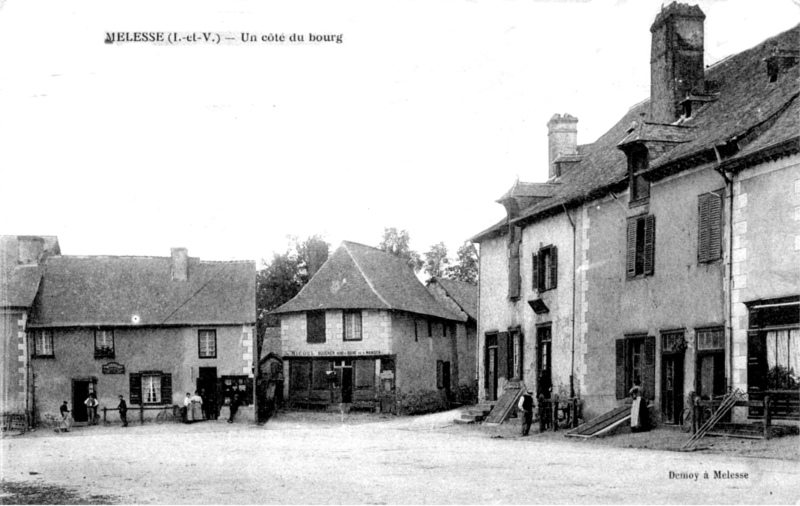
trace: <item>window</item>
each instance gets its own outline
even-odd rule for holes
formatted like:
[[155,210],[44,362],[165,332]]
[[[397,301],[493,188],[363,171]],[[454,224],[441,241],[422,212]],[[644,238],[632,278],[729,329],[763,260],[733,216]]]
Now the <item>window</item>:
[[343,324],[344,330],[343,339],[346,341],[358,341],[362,340],[362,315],[361,311],[345,311],[343,315]]
[[138,373],[131,373],[129,378],[130,396],[129,396],[131,404],[172,404],[172,391],[171,374],[158,371],[145,371]]
[[307,343],[326,343],[326,316],[324,310],[319,310],[317,311],[309,311],[306,313],[307,323]]
[[225,402],[230,404],[234,397],[238,392],[241,405],[246,406],[251,405],[253,400],[253,380],[245,375],[236,375],[232,376],[223,376],[220,378],[222,385],[222,396]]
[[533,255],[532,268],[532,279],[533,289],[541,292],[556,288],[557,286],[557,248],[551,245],[540,249],[539,252]]
[[511,377],[522,379],[523,377],[523,335],[518,331],[514,331],[511,334],[512,354]]
[[648,169],[649,163],[648,161],[649,157],[648,151],[644,146],[638,145],[630,147],[627,153],[629,171],[630,189],[630,206],[645,204],[649,200],[650,190],[650,182],[644,178],[643,173]]
[[331,366],[331,362],[327,360],[312,360],[312,389],[328,389],[330,385],[328,372],[333,370]]
[[216,334],[216,330],[200,329],[202,330],[198,330],[198,340],[199,358],[217,358]]
[[722,257],[722,190],[715,192],[707,193],[699,196],[698,203],[698,221],[699,225],[698,236],[698,262],[703,263],[717,260]]
[[292,391],[303,391],[308,390],[310,386],[311,366],[311,360],[290,360],[290,382],[289,386]]
[[437,389],[449,389],[450,385],[450,362],[438,360],[436,364],[437,366]]
[[429,338],[432,338],[433,336],[433,326],[431,320],[427,320],[427,334]]
[[95,345],[94,358],[115,358],[114,337],[113,330],[95,330]]
[[355,365],[355,387],[358,389],[371,389],[375,387],[375,359],[358,359],[354,361]]
[[724,329],[720,327],[696,330],[696,370],[695,375],[696,381],[695,392],[703,399],[710,399],[725,393],[725,358]]
[[616,399],[628,398],[630,389],[635,385],[642,387],[644,396],[651,399],[655,396],[655,336],[630,336],[623,339],[616,339]]
[[53,335],[51,330],[37,330],[34,334],[34,356],[39,357],[54,357]]
[[509,225],[509,242],[508,246],[509,250],[508,259],[508,297],[512,299],[516,299],[520,297],[520,287],[521,283],[520,272],[520,259],[521,231],[520,227]]
[[654,215],[644,215],[628,219],[627,225],[627,245],[626,266],[627,278],[633,278],[639,276],[653,275],[654,270],[655,236],[655,219]]

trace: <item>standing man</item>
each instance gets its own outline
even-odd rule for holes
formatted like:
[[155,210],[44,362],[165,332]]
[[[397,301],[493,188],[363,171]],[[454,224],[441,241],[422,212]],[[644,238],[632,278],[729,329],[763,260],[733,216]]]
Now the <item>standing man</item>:
[[60,407],[60,411],[62,418],[60,425],[60,427],[56,432],[60,431],[63,432],[69,432],[70,424],[70,414],[69,416],[70,410],[68,409],[68,405],[67,401],[63,401],[63,403]]
[[230,408],[230,413],[228,423],[233,423],[236,414],[241,403],[240,394],[237,392],[231,401]]
[[88,420],[90,425],[96,425],[96,415],[97,407],[99,403],[96,397],[95,393],[91,393],[88,398],[84,402],[87,408]]
[[521,437],[528,436],[532,422],[533,399],[531,390],[526,390],[521,397],[518,404],[518,408],[522,411],[523,415],[521,433]]
[[127,414],[127,405],[122,395],[119,395],[119,400],[118,409],[120,418],[124,427],[128,427]]

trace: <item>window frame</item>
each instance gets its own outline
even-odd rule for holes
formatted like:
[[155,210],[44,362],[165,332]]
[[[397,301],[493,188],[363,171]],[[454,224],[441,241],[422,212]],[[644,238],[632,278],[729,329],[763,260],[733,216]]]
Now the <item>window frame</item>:
[[626,228],[626,279],[631,280],[653,275],[655,271],[656,243],[656,227],[655,214],[641,214],[627,219]]
[[629,147],[627,153],[629,180],[629,207],[636,207],[649,203],[650,191],[650,181],[643,176],[649,167],[649,151],[644,145],[638,144]]
[[[218,354],[217,339],[217,334],[216,329],[198,329],[198,359],[216,359]],[[213,336],[213,355],[208,354],[204,354],[203,349],[203,335],[209,336]]]
[[557,246],[551,244],[540,248],[537,252],[532,255],[532,289],[540,293],[555,289],[557,288],[558,268]]
[[[342,337],[343,341],[363,341],[363,314],[361,310],[344,310],[342,318],[343,326],[343,330]],[[356,321],[356,316],[357,314],[358,328],[358,337],[348,337],[348,330],[353,330],[348,323],[348,317],[352,317],[352,322]]]
[[[113,329],[95,329],[94,334],[95,345],[94,348],[94,359],[115,359],[115,337]],[[111,346],[98,346],[98,333],[108,337],[110,334]]]
[[[34,343],[33,358],[55,358],[54,349],[54,345],[53,330],[49,329],[40,329],[34,331]],[[49,354],[40,351],[40,338],[49,343]]]
[[[645,398],[654,399],[656,387],[655,373],[657,352],[655,336],[642,333],[626,335],[615,341],[616,351],[616,396],[618,400],[628,398],[630,389],[636,384],[636,372],[639,371],[639,386],[643,389]],[[639,363],[638,367],[635,366],[636,347],[640,347],[638,351]]]
[[[309,344],[324,344],[326,341],[327,335],[327,323],[326,310],[314,310],[306,312],[306,342]],[[314,330],[321,333],[318,335],[312,334],[312,326]],[[314,325],[311,324],[313,320]]]
[[[129,374],[129,400],[132,405],[167,405],[172,404],[172,374],[161,371],[153,370],[148,371],[143,371]],[[144,388],[145,378],[159,378],[157,391],[158,401],[145,401],[145,390]]]

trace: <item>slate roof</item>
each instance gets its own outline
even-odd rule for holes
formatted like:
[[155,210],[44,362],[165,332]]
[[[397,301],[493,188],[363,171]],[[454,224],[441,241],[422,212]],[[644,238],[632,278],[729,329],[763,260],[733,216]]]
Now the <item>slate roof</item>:
[[[35,301],[29,327],[103,326],[215,325],[228,324],[251,324],[255,322],[255,265],[254,261],[208,262],[189,257],[189,281],[172,281],[172,259],[168,257],[65,256],[47,258],[39,296]],[[134,324],[133,315],[139,315],[139,322]]]
[[432,282],[438,283],[445,291],[461,308],[471,318],[477,320],[478,308],[478,285],[464,281],[441,278],[435,278]]
[[455,314],[443,306],[433,297],[403,260],[391,254],[375,248],[345,240],[300,292],[297,296],[271,313],[278,314],[325,309],[382,309],[403,311],[450,320],[463,321],[463,317]]
[[[738,142],[740,150],[731,159],[758,161],[751,154],[776,145],[797,153],[800,136],[797,107],[799,64],[784,70],[776,82],[769,83],[764,60],[771,55],[774,47],[800,48],[800,25],[773,37],[750,49],[728,58],[706,69],[705,77],[706,83],[713,83],[718,96],[715,101],[699,103],[691,118],[680,122],[680,126],[688,128],[691,133],[656,159],[651,159],[648,171],[652,178],[715,161],[714,147],[732,140]],[[514,221],[521,224],[563,211],[563,206],[574,206],[599,197],[610,191],[623,191],[627,186],[627,164],[625,155],[617,146],[631,134],[630,127],[635,124],[641,129],[649,111],[649,99],[634,106],[609,130],[593,143],[577,147],[579,154],[584,155],[582,160],[571,165],[564,175],[558,179],[560,185],[552,197],[524,209]],[[508,221],[504,219],[471,238],[474,243],[504,232]],[[662,134],[658,127],[652,126],[647,129],[653,135]]]

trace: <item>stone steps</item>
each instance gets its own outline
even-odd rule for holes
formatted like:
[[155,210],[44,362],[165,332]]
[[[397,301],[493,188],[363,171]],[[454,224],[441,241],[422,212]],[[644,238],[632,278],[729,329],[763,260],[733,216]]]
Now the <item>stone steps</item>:
[[461,415],[459,419],[453,420],[458,424],[469,424],[482,422],[491,411],[496,403],[497,402],[484,402],[466,409]]

